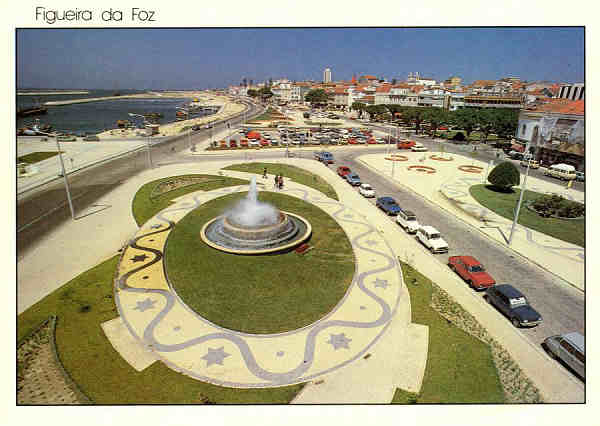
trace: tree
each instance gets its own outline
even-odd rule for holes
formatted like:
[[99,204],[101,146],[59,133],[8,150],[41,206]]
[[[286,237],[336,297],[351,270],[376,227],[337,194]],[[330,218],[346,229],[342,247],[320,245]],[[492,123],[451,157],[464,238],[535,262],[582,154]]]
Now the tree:
[[403,114],[403,118],[409,125],[414,123],[415,127],[415,132],[418,134],[420,130],[422,121],[424,120],[424,109],[420,107],[405,107],[402,113]]
[[446,110],[436,107],[434,107],[425,109],[424,117],[430,124],[430,131],[432,136],[435,136],[437,130],[441,123],[447,121],[448,117]]
[[505,139],[509,139],[513,137],[516,130],[518,126],[518,117],[519,113],[517,110],[509,109],[498,109],[495,118],[493,128],[493,132],[497,134],[500,138]]
[[488,181],[495,187],[503,192],[512,192],[512,187],[520,184],[520,174],[518,169],[512,162],[504,161],[496,166],[488,175]]
[[366,106],[364,103],[358,102],[353,102],[352,106],[351,104],[351,109],[359,112],[359,118],[362,118],[362,115],[365,110]]
[[273,96],[273,94],[269,87],[264,87],[257,91],[259,96],[261,96],[264,100]]
[[330,97],[324,89],[313,89],[308,92],[305,96],[305,100],[313,105],[318,104],[325,104],[329,101]]
[[485,108],[478,111],[477,114],[477,118],[480,130],[483,135],[483,139],[479,140],[485,144],[489,135],[493,130],[495,126],[497,120],[498,114],[496,109],[489,109]]
[[258,96],[258,92],[254,89],[250,89],[248,90],[247,91],[247,95],[253,98]]
[[469,108],[463,108],[455,111],[452,117],[452,120],[456,126],[465,131],[467,139],[468,140],[471,133],[474,130],[478,123],[477,114],[476,110]]

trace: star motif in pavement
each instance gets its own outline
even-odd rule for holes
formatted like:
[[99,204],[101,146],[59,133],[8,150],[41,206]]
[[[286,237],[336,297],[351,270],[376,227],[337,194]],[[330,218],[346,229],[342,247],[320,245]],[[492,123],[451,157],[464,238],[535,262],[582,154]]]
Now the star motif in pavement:
[[162,225],[160,224],[153,224],[151,227],[151,229],[158,229],[162,227]]
[[345,213],[344,218],[349,218],[347,219],[353,218],[353,215],[351,214],[346,214]]
[[137,255],[130,259],[132,261],[135,263],[136,262],[143,262],[148,256],[144,254],[142,255]]
[[148,298],[143,301],[140,301],[136,302],[136,307],[132,309],[137,310],[141,311],[139,312],[143,312],[146,310],[151,309],[153,308],[156,301],[149,298]]
[[349,349],[348,343],[352,340],[346,337],[345,338],[345,333],[342,333],[338,334],[330,334],[330,340],[326,343],[332,344],[335,351],[336,350],[340,348],[344,348]]
[[378,278],[376,278],[376,280],[374,282],[376,288],[379,287],[385,289],[391,284],[388,284],[388,280],[382,280]]
[[366,310],[366,307],[364,306],[360,306],[360,310]]
[[279,351],[275,354],[279,357],[280,357],[284,355],[284,351]]
[[179,326],[175,326],[173,329],[173,331],[178,331],[182,328]]
[[207,367],[213,364],[223,365],[223,360],[230,355],[224,351],[224,346],[217,349],[208,348],[208,353],[201,358],[207,361]]

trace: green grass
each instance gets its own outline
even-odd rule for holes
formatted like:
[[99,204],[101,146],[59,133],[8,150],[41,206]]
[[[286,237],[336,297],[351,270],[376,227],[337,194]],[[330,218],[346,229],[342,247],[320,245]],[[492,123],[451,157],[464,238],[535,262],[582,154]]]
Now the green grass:
[[[316,189],[332,199],[339,200],[338,196],[332,186],[326,181],[320,177],[298,167],[289,165],[273,163],[248,163],[244,164],[232,165],[224,168],[224,170],[233,170],[254,173],[262,176],[263,170],[266,166],[269,174],[282,174],[285,178],[289,178],[298,183]],[[271,180],[268,184],[272,184]]]
[[137,224],[140,226],[157,213],[172,204],[172,200],[188,193],[201,190],[208,191],[223,187],[248,184],[248,180],[210,175],[194,174],[196,175],[182,175],[176,177],[188,177],[203,178],[207,181],[183,187],[163,194],[157,197],[150,198],[154,188],[162,182],[177,178],[173,176],[156,180],[145,184],[137,191],[132,204],[132,212]]
[[278,111],[274,110],[273,108],[269,107],[264,113],[256,117],[252,117],[252,121],[265,121],[274,119],[273,114],[275,115],[279,115]]
[[58,152],[55,151],[51,152],[34,152],[17,158],[17,162],[24,163],[33,164],[58,155]]
[[[134,371],[113,348],[102,331],[100,324],[118,316],[113,300],[113,280],[119,259],[115,256],[78,276],[28,309],[17,318],[17,331],[19,341],[50,315],[58,316],[56,331],[57,350],[65,369],[86,395],[96,404],[195,404],[207,399],[219,404],[274,404],[287,403],[299,392],[303,385],[266,389],[232,389],[201,382],[170,370],[161,362],[156,362],[141,372]],[[83,306],[89,306],[88,312],[82,312]]]
[[433,289],[433,282],[406,264],[402,264],[404,279],[410,294],[412,322],[429,326],[429,341],[426,370],[420,394],[415,394],[398,389],[391,403],[409,404],[414,403],[504,403],[505,399],[503,391],[493,359],[490,347],[447,321],[430,306]]
[[297,329],[310,324],[325,316],[341,300],[352,280],[354,272],[354,259],[350,242],[334,219],[322,210],[297,198],[282,194],[261,192],[259,198],[274,205],[283,210],[298,214],[308,220],[314,228],[310,243],[314,248],[302,257],[293,251],[284,254],[255,256],[242,256],[221,252],[206,245],[199,237],[201,227],[209,220],[219,215],[247,193],[231,194],[206,203],[189,214],[178,223],[170,235],[165,255],[168,274],[172,285],[182,299],[188,306],[207,319],[223,327],[249,333],[277,333]]
[[[567,242],[577,245],[581,247],[585,247],[585,220],[565,220],[554,218],[544,218],[524,206],[527,201],[532,201],[544,195],[533,191],[526,190],[523,199],[523,203],[520,211],[518,223],[526,227]],[[510,220],[514,219],[513,211],[517,204],[521,189],[515,188],[513,193],[502,193],[491,190],[488,185],[480,184],[469,187],[470,193],[477,202],[501,216]]]

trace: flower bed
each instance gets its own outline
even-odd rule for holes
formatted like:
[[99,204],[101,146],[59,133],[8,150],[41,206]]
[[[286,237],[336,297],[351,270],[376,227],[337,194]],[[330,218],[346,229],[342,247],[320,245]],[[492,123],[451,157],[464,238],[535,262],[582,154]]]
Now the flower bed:
[[449,157],[449,158],[442,157],[435,155],[431,155],[429,158],[436,161],[453,161],[453,157]]
[[423,173],[432,174],[436,173],[436,169],[432,167],[419,165],[413,165],[408,167],[408,170],[413,171],[421,172]]
[[393,161],[406,161],[409,159],[406,156],[398,154],[393,154],[389,157],[385,157],[386,160]]
[[481,173],[483,170],[483,168],[478,166],[470,165],[462,165],[458,167],[458,169],[464,172],[471,173]]

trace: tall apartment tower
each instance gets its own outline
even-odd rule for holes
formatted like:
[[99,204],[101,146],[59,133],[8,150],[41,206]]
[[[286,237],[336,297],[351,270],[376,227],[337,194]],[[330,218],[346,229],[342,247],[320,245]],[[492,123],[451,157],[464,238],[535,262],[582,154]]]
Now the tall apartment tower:
[[329,83],[332,81],[331,70],[328,68],[326,68],[323,73],[323,82],[325,83]]

